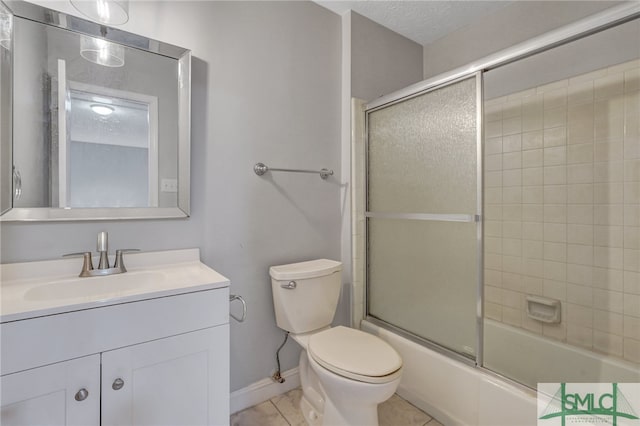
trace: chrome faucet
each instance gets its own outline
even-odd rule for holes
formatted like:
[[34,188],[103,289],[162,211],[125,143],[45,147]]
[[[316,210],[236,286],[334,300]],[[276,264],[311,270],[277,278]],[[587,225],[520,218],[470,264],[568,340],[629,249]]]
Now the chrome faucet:
[[108,234],[105,230],[98,234],[97,243],[97,251],[99,255],[99,261],[98,268],[94,270],[91,252],[82,252],[66,254],[62,256],[64,257],[83,256],[83,265],[79,277],[88,277],[112,275],[127,272],[123,259],[123,254],[127,252],[132,252],[139,251],[139,249],[120,249],[116,250],[116,255],[113,267],[110,268],[108,254]]

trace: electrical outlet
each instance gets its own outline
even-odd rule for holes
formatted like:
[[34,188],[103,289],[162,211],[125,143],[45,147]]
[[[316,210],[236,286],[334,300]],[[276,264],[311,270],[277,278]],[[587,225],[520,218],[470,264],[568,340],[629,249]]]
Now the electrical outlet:
[[161,179],[161,186],[160,188],[161,192],[165,192],[174,193],[178,191],[178,186],[177,179]]

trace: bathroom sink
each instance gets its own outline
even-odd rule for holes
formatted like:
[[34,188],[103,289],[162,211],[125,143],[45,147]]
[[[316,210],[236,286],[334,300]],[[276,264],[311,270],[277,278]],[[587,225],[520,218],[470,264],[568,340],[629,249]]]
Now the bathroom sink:
[[224,287],[228,287],[230,281],[201,262],[198,248],[153,252],[131,253],[127,255],[127,273],[90,277],[78,277],[83,262],[76,258],[70,258],[9,264],[0,264],[0,323],[93,308],[158,298]]
[[121,296],[130,293],[150,289],[164,282],[167,276],[160,271],[139,271],[107,276],[84,278],[77,278],[54,281],[31,288],[24,293],[25,300],[58,300],[87,298],[104,299]]

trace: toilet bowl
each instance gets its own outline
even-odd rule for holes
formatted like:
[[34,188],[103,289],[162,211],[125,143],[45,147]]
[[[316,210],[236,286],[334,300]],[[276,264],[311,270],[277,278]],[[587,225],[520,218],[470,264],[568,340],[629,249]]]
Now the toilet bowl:
[[341,284],[341,263],[324,259],[313,261],[270,267],[277,325],[281,328],[290,332],[290,336],[302,347],[299,369],[303,394],[299,405],[306,421],[312,426],[329,425],[374,426],[378,424],[377,405],[392,396],[399,384],[402,371],[402,359],[392,347],[380,338],[361,331],[342,326],[330,327],[338,301]]

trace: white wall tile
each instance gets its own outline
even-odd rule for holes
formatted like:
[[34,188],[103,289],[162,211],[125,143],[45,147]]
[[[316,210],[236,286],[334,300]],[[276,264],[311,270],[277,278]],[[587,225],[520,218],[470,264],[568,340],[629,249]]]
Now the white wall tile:
[[[621,314],[599,309],[594,309],[593,326],[594,329],[608,333],[623,336],[623,315]],[[594,308],[597,308],[598,306],[594,304]]]
[[567,238],[567,224],[544,223],[544,241],[551,242],[566,242]]
[[525,150],[543,148],[543,131],[529,131],[531,132],[526,132],[522,134],[522,149]]
[[[522,238],[527,240],[538,241],[543,241],[543,225],[542,220],[535,222],[531,222],[523,221],[522,226]],[[542,213],[539,217],[542,218]]]
[[569,244],[567,248],[567,261],[571,264],[590,266],[594,265],[593,264],[594,250],[593,246],[574,244]]
[[566,243],[559,243],[543,242],[543,256],[544,260],[549,260],[557,262],[566,262],[567,258],[567,247]]
[[504,187],[511,186],[518,186],[518,187],[522,186],[522,169],[514,169],[510,170],[504,170],[502,173],[502,182]]
[[620,336],[614,335],[596,330],[594,330],[594,336],[593,347],[597,350],[606,354],[614,355],[620,357],[623,355],[623,338]]
[[537,277],[523,276],[522,280],[523,286],[523,293],[531,295],[543,295],[543,279]]
[[605,268],[618,269],[622,269],[623,265],[623,249],[619,248],[594,246],[594,266]]
[[567,341],[568,343],[587,348],[591,348],[593,344],[593,329],[579,325],[575,324],[567,324]]
[[549,147],[562,146],[566,145],[567,141],[567,131],[565,126],[558,127],[550,128],[544,130],[543,137],[543,143],[544,147]]
[[510,135],[520,133],[522,132],[522,120],[520,116],[515,116],[517,117],[512,117],[503,119],[502,124],[502,135]]
[[545,107],[543,114],[543,124],[545,129],[566,125],[567,121],[567,108],[564,106],[560,107],[547,109]]
[[522,168],[522,179],[523,185],[528,186],[543,185],[543,167],[536,167],[534,168]]
[[625,226],[640,226],[640,205],[636,204],[625,204],[624,207],[623,214],[624,218],[624,222],[623,222]]
[[640,272],[640,250],[634,249],[625,248],[623,258],[624,256],[623,262],[625,271],[631,271]]
[[544,166],[558,165],[562,165],[566,164],[566,160],[567,156],[566,147],[562,146],[559,147],[544,148]]
[[560,204],[567,203],[567,185],[545,185],[543,189],[544,195],[544,203],[549,204]]
[[626,337],[624,340],[624,358],[629,361],[637,363],[640,363],[640,340],[631,339]]
[[[497,269],[485,269],[485,283],[492,288],[485,307],[487,316],[548,337],[630,360],[640,357],[640,297],[640,61],[633,61],[529,90],[536,96],[513,95],[486,109],[489,120],[485,150],[488,166],[485,176],[485,245],[489,263]],[[527,317],[524,294],[535,294],[563,300],[563,319],[560,325],[544,325]]]
[[623,293],[595,288],[593,288],[593,301],[594,305],[600,309],[606,310],[610,312],[619,313],[619,314],[623,313],[623,303],[624,298]]
[[543,296],[564,301],[566,301],[567,297],[567,284],[562,281],[556,281],[548,279],[544,279],[543,284]]
[[629,316],[623,316],[623,336],[627,338],[631,338],[636,340],[640,340],[640,318]]
[[543,164],[543,149],[531,149],[533,150],[522,151],[522,160],[521,164],[523,168],[541,167]]
[[589,265],[576,264],[572,263],[567,263],[567,281],[571,283],[589,286],[593,286],[593,267]]
[[571,283],[567,283],[567,301],[570,303],[579,305],[589,307],[593,306],[594,300],[593,302],[594,297],[593,292],[595,291],[591,287],[579,285]]
[[623,205],[619,204],[608,204],[604,205],[593,205],[594,213],[594,224],[601,225],[623,225],[623,214],[624,210]]
[[543,208],[544,218],[544,222],[551,223],[567,223],[567,204],[545,204]]
[[623,271],[623,279],[624,283],[623,290],[625,293],[632,294],[640,295],[640,273],[632,271]]
[[503,152],[518,152],[522,151],[522,137],[521,133],[511,135],[503,136]]
[[594,180],[594,168],[593,164],[576,164],[567,166],[567,183],[572,184],[579,184],[592,183]]
[[522,187],[503,187],[502,194],[502,202],[505,204],[513,204],[522,202]]
[[598,246],[609,247],[623,247],[623,226],[617,226],[595,225],[594,228],[594,245]]
[[624,179],[624,167],[623,163],[607,162],[596,162],[594,165],[594,182],[622,182]]
[[538,204],[543,205],[543,186],[522,186],[522,203],[527,204]]
[[595,267],[593,269],[594,276],[593,277],[593,288],[599,288],[609,290],[623,292],[623,271],[619,270],[605,268]]
[[[585,225],[577,224],[576,221],[572,221],[570,215],[568,215],[567,234],[567,242],[572,244],[593,245],[594,238],[594,234],[593,225]],[[570,211],[572,207],[568,206],[568,210]]]
[[581,325],[585,327],[592,328],[593,326],[593,309],[583,306],[570,303],[567,303],[567,323],[572,324],[576,324]]
[[608,75],[594,80],[594,96],[596,99],[605,98],[622,94],[624,90],[624,82],[622,73],[616,73],[618,74]]
[[568,223],[577,224],[584,224],[589,225],[594,223],[594,210],[593,205],[586,205],[575,204],[569,203],[567,207],[567,217]]
[[545,280],[550,280],[566,283],[566,276],[567,264],[563,262],[557,262],[545,260],[544,263],[544,276]]
[[584,204],[593,205],[594,189],[593,184],[569,184],[567,188],[567,202],[570,204]]
[[624,315],[635,317],[637,318],[640,317],[640,295],[625,295],[623,305],[623,311]]
[[561,165],[559,166],[545,166],[543,169],[543,177],[545,185],[552,185],[567,184],[567,165]]
[[624,92],[628,92],[636,90],[640,90],[640,68],[635,69],[624,72]]
[[583,103],[592,103],[594,98],[593,87],[593,80],[588,80],[586,81],[575,81],[569,85],[568,90],[568,101],[569,107]]

